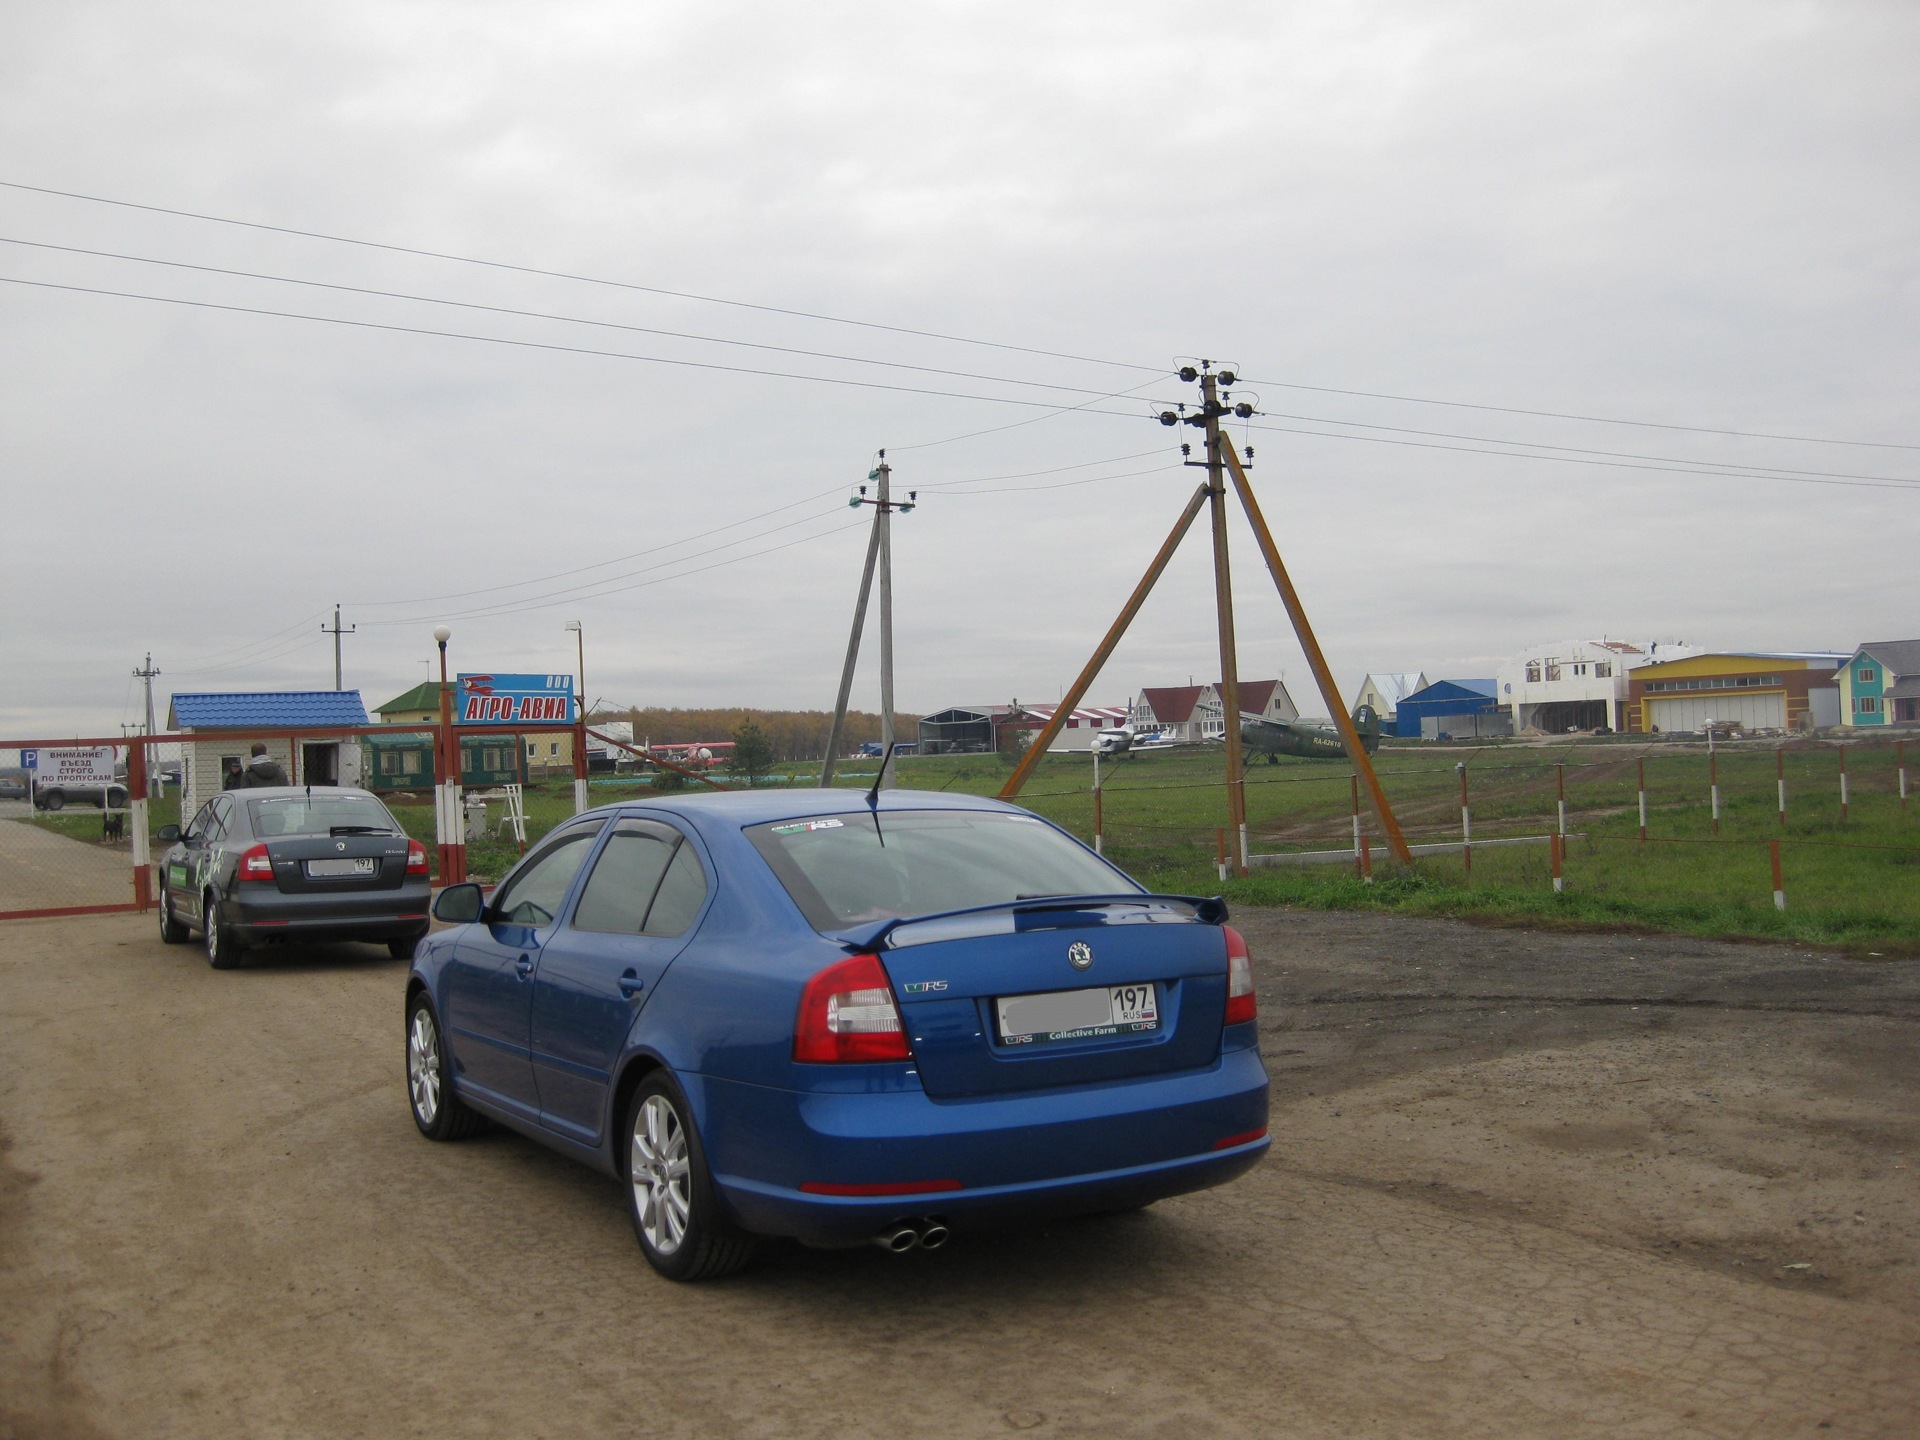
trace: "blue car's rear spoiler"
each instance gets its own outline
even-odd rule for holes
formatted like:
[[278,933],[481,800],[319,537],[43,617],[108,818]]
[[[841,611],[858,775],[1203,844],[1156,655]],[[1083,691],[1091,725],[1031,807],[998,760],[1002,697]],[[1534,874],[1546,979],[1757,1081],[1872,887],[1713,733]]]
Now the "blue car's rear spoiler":
[[1007,915],[1009,931],[1043,926],[1021,924],[1022,917],[1113,908],[1176,905],[1189,907],[1195,921],[1212,925],[1223,925],[1229,916],[1224,898],[1132,892],[1115,894],[1047,896],[909,917],[897,917],[841,933],[838,937],[851,951],[870,952],[885,948],[896,929],[927,926],[941,932],[965,933],[968,918]]

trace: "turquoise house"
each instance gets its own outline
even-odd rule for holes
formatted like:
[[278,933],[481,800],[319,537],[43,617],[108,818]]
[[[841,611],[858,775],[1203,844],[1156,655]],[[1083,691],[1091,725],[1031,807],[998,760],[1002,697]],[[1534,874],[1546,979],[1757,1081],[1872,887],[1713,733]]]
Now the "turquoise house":
[[1860,646],[1837,674],[1842,724],[1860,727],[1920,722],[1920,640],[1887,642],[1871,642]]

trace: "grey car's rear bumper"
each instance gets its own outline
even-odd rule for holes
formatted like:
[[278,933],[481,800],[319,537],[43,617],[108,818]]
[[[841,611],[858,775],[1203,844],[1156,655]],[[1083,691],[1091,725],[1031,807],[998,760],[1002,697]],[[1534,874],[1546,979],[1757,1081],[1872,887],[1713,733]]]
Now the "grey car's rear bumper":
[[422,877],[396,889],[334,894],[285,894],[266,885],[243,885],[220,900],[221,917],[238,939],[250,945],[278,939],[304,941],[353,940],[380,942],[418,937],[429,930],[430,881]]

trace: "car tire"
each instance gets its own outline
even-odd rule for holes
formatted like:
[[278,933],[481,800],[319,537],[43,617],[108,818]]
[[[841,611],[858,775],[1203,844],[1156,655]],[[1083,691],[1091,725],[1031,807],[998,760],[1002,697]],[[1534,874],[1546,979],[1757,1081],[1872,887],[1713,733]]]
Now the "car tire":
[[221,920],[217,896],[210,890],[203,896],[203,927],[207,957],[211,968],[222,969],[237,968],[242,962],[246,948]]
[[114,788],[105,792],[105,797],[103,808],[118,809],[126,809],[128,804],[128,794],[124,789]]
[[54,811],[62,810],[65,804],[65,798],[63,792],[56,790],[45,792],[40,803],[42,808]]
[[642,1250],[651,1266],[666,1279],[685,1282],[718,1278],[741,1269],[751,1259],[756,1243],[724,1214],[713,1188],[702,1146],[685,1097],[666,1071],[655,1071],[638,1086],[627,1111],[621,1161],[631,1220]]
[[414,958],[423,935],[416,935],[402,939],[388,940],[387,947],[390,957],[397,960],[410,960]]
[[159,931],[162,942],[171,945],[183,944],[190,936],[189,927],[177,919],[172,910],[170,893],[163,885],[159,893]]
[[486,1118],[463,1103],[452,1090],[451,1065],[433,1006],[424,992],[419,992],[408,1006],[406,1028],[406,1055],[409,1107],[419,1131],[431,1141],[456,1141],[479,1133],[487,1127]]

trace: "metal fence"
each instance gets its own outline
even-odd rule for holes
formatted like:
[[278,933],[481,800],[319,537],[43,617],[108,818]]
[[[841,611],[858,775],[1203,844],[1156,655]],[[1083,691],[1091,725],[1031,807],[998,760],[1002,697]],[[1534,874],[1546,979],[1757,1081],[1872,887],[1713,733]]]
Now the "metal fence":
[[[233,783],[233,765],[243,765],[258,742],[296,784],[360,784],[378,793],[408,834],[430,846],[437,883],[494,878],[555,823],[589,806],[584,725],[569,725],[515,725],[508,735],[496,727],[405,725],[310,729],[251,729],[128,737],[0,738],[0,779],[0,920],[140,910],[154,905],[153,857],[165,848],[161,828],[188,823],[194,810]],[[517,753],[529,737],[572,736],[572,774],[556,780],[479,754],[507,739]],[[179,765],[159,763],[160,747],[179,748]],[[68,766],[66,779],[52,781],[52,766]]]

